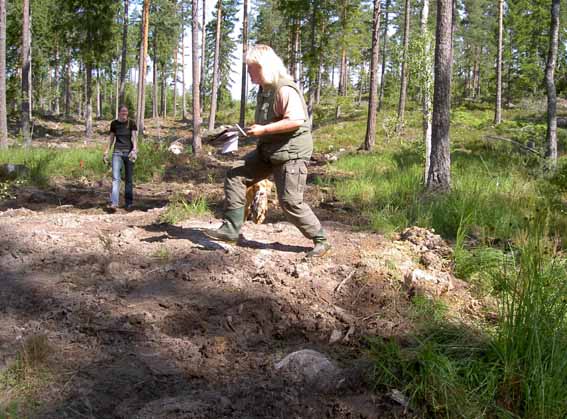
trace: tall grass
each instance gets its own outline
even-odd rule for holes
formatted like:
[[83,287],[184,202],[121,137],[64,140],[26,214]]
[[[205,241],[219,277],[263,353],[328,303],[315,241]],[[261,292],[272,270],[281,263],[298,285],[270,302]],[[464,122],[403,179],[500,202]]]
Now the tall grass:
[[419,310],[418,331],[408,344],[391,341],[374,341],[370,352],[376,361],[375,380],[380,388],[401,390],[411,398],[412,406],[427,416],[472,418],[493,417],[552,419],[567,418],[567,271],[564,259],[554,252],[555,244],[546,237],[540,224],[532,222],[512,252],[512,263],[505,262],[492,277],[499,291],[500,320],[493,331],[486,327],[484,332],[431,313],[438,310]]
[[205,216],[210,214],[209,205],[204,197],[199,197],[194,200],[188,201],[180,194],[175,194],[172,198],[167,208],[160,218],[161,222],[169,224],[175,224],[186,219]]

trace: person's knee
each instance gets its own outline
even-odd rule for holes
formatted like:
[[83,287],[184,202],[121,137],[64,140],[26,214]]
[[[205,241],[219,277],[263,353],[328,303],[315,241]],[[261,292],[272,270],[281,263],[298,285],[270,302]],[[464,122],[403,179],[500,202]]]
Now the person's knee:
[[292,215],[297,215],[301,210],[301,209],[303,202],[298,200],[283,198],[285,199],[280,199],[280,205],[285,214]]

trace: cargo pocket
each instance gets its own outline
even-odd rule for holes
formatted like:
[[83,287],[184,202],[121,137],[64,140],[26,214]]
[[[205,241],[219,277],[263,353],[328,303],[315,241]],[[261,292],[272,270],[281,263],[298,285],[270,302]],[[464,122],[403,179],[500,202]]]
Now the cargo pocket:
[[285,166],[285,183],[284,192],[282,197],[284,201],[296,203],[300,203],[303,202],[303,196],[307,179],[307,168],[304,161],[300,160],[297,160],[292,163]]

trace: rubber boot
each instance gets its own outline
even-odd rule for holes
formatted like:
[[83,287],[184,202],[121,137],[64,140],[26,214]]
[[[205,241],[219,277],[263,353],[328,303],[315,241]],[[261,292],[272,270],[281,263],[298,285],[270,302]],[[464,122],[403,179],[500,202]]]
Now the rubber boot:
[[330,250],[331,246],[327,239],[326,234],[322,228],[313,239],[314,244],[314,248],[306,254],[306,258],[318,257],[322,257]]
[[244,207],[234,209],[226,210],[224,214],[222,226],[217,229],[207,229],[203,230],[204,234],[214,240],[229,242],[237,242],[239,237],[239,233],[244,221]]

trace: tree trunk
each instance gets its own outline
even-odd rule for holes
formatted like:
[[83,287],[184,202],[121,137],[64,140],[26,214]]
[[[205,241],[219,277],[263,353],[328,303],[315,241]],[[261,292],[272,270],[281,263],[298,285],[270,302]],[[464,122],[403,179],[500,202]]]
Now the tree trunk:
[[143,14],[142,19],[142,29],[140,50],[139,59],[139,72],[138,89],[137,112],[137,126],[139,134],[143,135],[144,130],[145,98],[145,86],[146,64],[146,60],[148,44],[149,9],[150,5],[150,0],[144,0]]
[[423,0],[420,23],[420,31],[424,41],[424,47],[425,73],[424,82],[422,88],[422,95],[423,133],[425,144],[425,161],[424,182],[426,181],[428,172],[429,172],[431,152],[431,136],[432,132],[431,119],[431,91],[433,80],[432,71],[433,73],[432,63],[430,57],[430,49],[431,51],[430,38],[427,24],[429,13],[429,0]]
[[166,118],[167,112],[166,98],[167,94],[167,87],[165,71],[165,67],[163,64],[161,74],[161,82],[160,103],[160,113],[163,118]]
[[547,93],[547,131],[546,135],[547,145],[546,157],[547,157],[550,170],[555,170],[557,163],[557,122],[556,107],[557,103],[555,82],[554,78],[558,47],[560,15],[560,0],[552,0],[551,11],[550,36],[549,43],[549,48],[545,73],[545,82]]
[[222,2],[223,1],[219,0],[217,8],[216,35],[216,39],[214,56],[213,73],[212,93],[211,98],[211,105],[208,128],[210,130],[214,129],[216,115],[219,80],[219,69],[220,47],[221,30],[222,12]]
[[0,0],[0,149],[6,149],[8,146],[7,112],[6,78],[6,32],[7,10],[7,0]]
[[101,119],[102,115],[102,106],[100,82],[100,68],[97,68],[96,89],[97,100],[96,111],[96,117],[97,119]]
[[121,104],[120,99],[120,83],[121,85],[120,75],[117,74],[115,86],[115,101],[114,105],[115,109],[115,119],[119,118],[118,117],[119,108]]
[[401,71],[400,92],[398,107],[398,120],[396,130],[398,132],[402,132],[404,127],[405,108],[407,92],[408,74],[409,71],[408,66],[408,52],[409,42],[410,20],[410,0],[405,0],[404,25],[403,46],[402,67]]
[[338,87],[339,96],[347,96],[347,86],[348,80],[347,73],[347,54],[346,49],[344,46],[341,53],[340,69],[339,73],[339,89]]
[[60,114],[60,59],[59,48],[56,48],[55,54],[54,77],[54,89],[55,91],[53,103],[53,112],[56,116]]
[[153,59],[152,72],[153,76],[152,89],[152,118],[155,119],[158,117],[158,85],[157,66],[158,68],[157,61],[157,30],[153,37]]
[[382,108],[385,89],[385,77],[387,45],[388,37],[389,15],[389,11],[391,3],[391,0],[386,0],[385,9],[386,7],[385,14],[383,40],[383,44],[382,61],[380,83],[380,89],[377,112],[380,112]]
[[504,8],[503,6],[504,0],[498,0],[498,7],[499,10],[498,15],[498,39],[497,52],[496,75],[496,93],[495,112],[494,123],[497,125],[502,122],[502,67],[503,45],[503,16]]
[[7,22],[6,0],[0,0],[0,149],[6,149],[8,145],[7,116],[6,80],[6,20]]
[[427,179],[427,190],[431,192],[444,192],[450,190],[450,141],[449,137],[450,119],[451,78],[452,64],[452,38],[453,4],[452,0],[437,0],[437,19],[434,74],[434,91],[432,125],[431,161]]
[[85,111],[85,134],[87,139],[91,138],[93,133],[92,114],[92,64],[87,62],[86,64],[85,62],[86,82]]
[[21,91],[22,96],[21,109],[21,124],[24,141],[24,147],[30,147],[32,139],[30,130],[31,114],[30,80],[31,68],[31,52],[30,13],[30,7],[29,0],[23,0],[23,14],[22,37],[22,48],[21,52],[22,56],[22,68]]
[[181,56],[182,64],[181,63],[182,71],[182,119],[185,121],[187,117],[186,94],[186,90],[185,67],[185,38],[184,31],[182,31],[182,52]]
[[[206,45],[206,0],[202,0],[202,13],[201,48],[201,60],[200,65],[201,65],[200,69],[201,80],[204,80],[205,76],[205,59],[206,49],[205,51]],[[205,83],[201,83],[200,92],[200,106],[201,112],[204,111],[205,105],[204,100],[205,94],[204,90],[205,86]]]
[[378,102],[378,74],[380,39],[381,1],[379,0],[374,0],[373,19],[372,42],[372,54],[370,66],[369,106],[368,107],[367,128],[363,148],[369,151],[373,149],[375,144],[376,128],[376,121]]
[[199,34],[198,15],[198,0],[192,0],[192,64],[193,86],[193,128],[192,149],[194,154],[196,155],[200,154],[202,146],[201,147],[200,126],[201,122],[199,94],[200,85],[199,62],[198,54],[199,50],[199,42],[198,38]]
[[239,123],[241,127],[245,126],[246,107],[247,97],[247,74],[246,57],[248,49],[248,0],[243,0],[243,22],[242,37],[243,47],[242,66],[241,89],[241,93],[240,114]]
[[178,43],[179,39],[178,38],[175,46],[174,49],[174,58],[173,81],[173,115],[174,121],[177,117],[177,86],[178,64]]
[[69,53],[68,55],[66,65],[65,88],[65,112],[64,110],[65,117],[70,117],[71,101],[71,87],[72,77],[71,58]]
[[309,86],[308,109],[308,114],[312,121],[312,117],[315,99],[317,86],[316,87],[317,79],[317,71],[314,70],[314,65],[315,67],[317,61],[317,67],[320,67],[320,62],[315,57],[319,58],[317,54],[316,36],[317,32],[317,11],[319,7],[319,3],[318,0],[314,0],[312,7],[311,26],[311,37],[310,41],[311,45],[311,52],[310,50],[311,59],[309,75]]
[[129,8],[129,0],[124,0],[124,9],[123,24],[122,43],[121,66],[120,74],[119,87],[119,96],[118,101],[120,104],[124,104],[125,98],[125,92],[127,61],[128,38]]
[[301,71],[300,66],[301,68],[300,55],[301,45],[300,30],[300,26],[299,19],[295,18],[294,30],[293,53],[293,71],[292,75],[296,84],[297,84],[301,91],[302,90],[301,85]]

